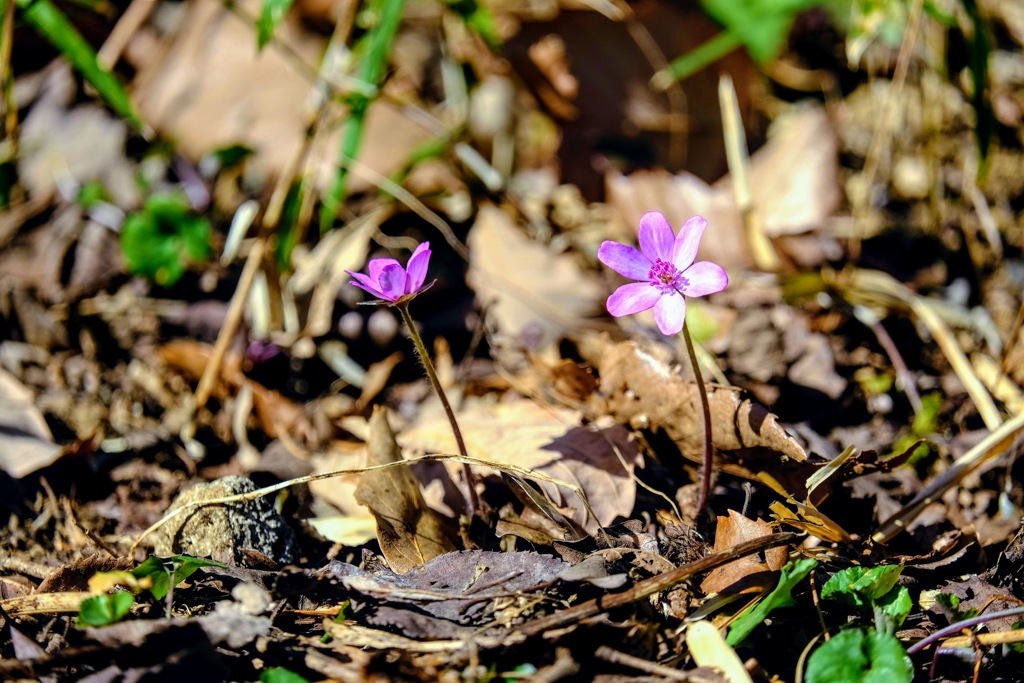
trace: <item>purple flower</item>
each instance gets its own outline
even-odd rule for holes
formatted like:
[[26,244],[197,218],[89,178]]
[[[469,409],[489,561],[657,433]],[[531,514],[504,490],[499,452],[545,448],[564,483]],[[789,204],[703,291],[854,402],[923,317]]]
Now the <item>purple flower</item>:
[[641,217],[639,231],[640,250],[612,241],[605,241],[598,250],[598,257],[602,263],[635,282],[620,286],[607,300],[607,309],[615,318],[644,311],[653,308],[655,320],[663,334],[672,335],[681,332],[685,322],[685,296],[698,297],[722,291],[728,285],[728,275],[720,265],[708,261],[694,262],[701,237],[708,223],[702,216],[695,216],[686,221],[676,236],[665,216],[658,212],[650,212]]
[[409,260],[405,269],[395,259],[383,258],[370,260],[367,267],[368,275],[345,270],[355,279],[349,283],[361,288],[382,300],[394,302],[405,296],[414,295],[425,289],[424,283],[431,253],[428,241],[418,245]]

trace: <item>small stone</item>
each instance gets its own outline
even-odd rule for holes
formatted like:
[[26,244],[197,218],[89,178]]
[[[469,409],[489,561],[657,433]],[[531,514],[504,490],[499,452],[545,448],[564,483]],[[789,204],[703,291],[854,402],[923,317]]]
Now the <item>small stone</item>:
[[[164,556],[183,554],[212,559],[229,564],[245,566],[245,549],[255,550],[281,564],[289,562],[294,555],[296,544],[294,533],[266,497],[235,503],[199,507],[175,517],[153,534],[156,554]],[[214,499],[253,491],[257,488],[250,478],[236,475],[197,485],[181,493],[172,504],[170,512],[192,502]]]

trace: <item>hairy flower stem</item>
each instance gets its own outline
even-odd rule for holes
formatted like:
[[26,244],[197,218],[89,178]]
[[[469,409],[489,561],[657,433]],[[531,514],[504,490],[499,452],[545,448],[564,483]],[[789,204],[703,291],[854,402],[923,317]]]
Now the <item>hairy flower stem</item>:
[[701,484],[697,507],[697,518],[703,513],[710,493],[711,477],[713,465],[713,457],[711,423],[709,403],[706,390],[688,326],[684,323],[682,331],[690,361],[698,388],[702,409],[704,430]]
[[[467,449],[453,410],[448,400],[445,392],[438,378],[430,356],[412,318],[407,301],[400,300],[395,305],[407,327],[417,353],[433,388],[441,403],[452,428],[459,452],[462,457],[468,457]],[[463,463],[463,475],[465,487],[466,513],[468,519],[472,520],[479,508],[479,504],[474,483],[474,478],[468,464]]]

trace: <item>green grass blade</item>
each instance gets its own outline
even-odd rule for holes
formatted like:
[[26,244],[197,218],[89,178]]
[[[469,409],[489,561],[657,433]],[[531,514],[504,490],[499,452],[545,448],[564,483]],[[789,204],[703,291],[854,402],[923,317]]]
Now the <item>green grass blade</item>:
[[[353,92],[349,97],[350,107],[348,120],[343,131],[339,159],[339,168],[328,194],[324,198],[320,216],[321,233],[331,230],[338,211],[346,196],[347,190],[346,185],[349,160],[357,159],[364,132],[366,115],[372,98]],[[407,0],[377,0],[371,5],[379,16],[378,22],[368,34],[366,51],[359,70],[359,79],[368,84],[379,85],[383,75],[393,41],[398,29]]]
[[143,124],[137,115],[126,91],[116,76],[110,71],[99,66],[95,52],[59,9],[48,0],[17,0],[17,6],[21,11],[23,20],[58,49],[75,69],[95,88],[117,114],[139,131],[143,131]]
[[261,51],[270,41],[274,32],[283,20],[294,0],[263,0],[260,15],[257,21],[257,46]]
[[655,74],[651,81],[652,85],[660,89],[666,89],[674,82],[684,80],[739,47],[742,43],[739,37],[729,31],[723,31],[689,52],[675,59],[665,68]]

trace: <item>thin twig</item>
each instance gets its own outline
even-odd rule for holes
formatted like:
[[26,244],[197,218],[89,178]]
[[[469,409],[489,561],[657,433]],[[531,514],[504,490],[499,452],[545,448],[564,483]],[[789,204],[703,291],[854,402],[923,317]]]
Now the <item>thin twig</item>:
[[607,594],[572,607],[527,623],[512,636],[532,637],[635,602],[667,590],[692,577],[724,565],[743,557],[772,548],[792,543],[803,536],[792,532],[782,532],[768,535],[741,543],[727,550],[707,556],[669,571],[638,582],[629,589],[618,593]]
[[266,245],[264,239],[257,239],[248,256],[237,286],[230,303],[225,319],[208,362],[195,392],[195,411],[204,407],[211,394],[228,348],[240,324],[250,289],[262,263]]
[[603,644],[593,654],[598,658],[614,664],[628,667],[670,680],[695,682],[708,681],[719,681],[720,677],[716,675],[707,677],[699,675],[692,671],[684,671],[640,658],[614,649]]

